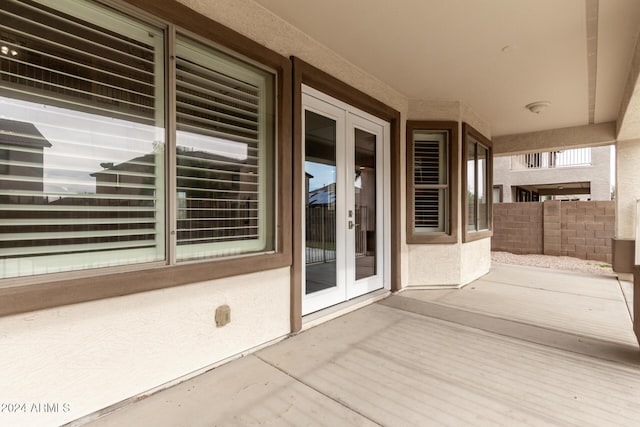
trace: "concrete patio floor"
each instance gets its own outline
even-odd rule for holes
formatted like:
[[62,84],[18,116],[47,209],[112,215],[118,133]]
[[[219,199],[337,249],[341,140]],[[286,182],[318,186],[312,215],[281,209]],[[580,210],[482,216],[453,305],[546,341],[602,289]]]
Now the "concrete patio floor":
[[476,425],[586,425],[637,426],[640,421],[640,356],[629,313],[619,282],[614,278],[520,266],[494,265],[489,274],[460,290],[408,290],[314,328],[132,404],[90,423],[94,426],[112,426],[317,425],[339,426],[360,425]]

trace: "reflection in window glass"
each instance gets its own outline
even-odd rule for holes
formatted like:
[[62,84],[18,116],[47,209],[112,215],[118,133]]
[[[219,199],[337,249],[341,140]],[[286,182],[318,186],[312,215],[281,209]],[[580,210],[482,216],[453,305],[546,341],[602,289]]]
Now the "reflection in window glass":
[[472,141],[467,143],[467,219],[467,229],[471,231],[476,230],[476,195],[476,181],[477,177],[476,172],[476,143]]
[[377,258],[377,239],[378,239],[376,202],[377,172],[376,146],[377,142],[376,135],[367,132],[357,128],[354,130],[355,150],[354,180],[355,210],[354,214],[355,222],[355,278],[358,280],[376,275],[378,271]]
[[478,183],[477,192],[478,214],[478,230],[484,230],[488,229],[488,190],[487,185],[488,181],[487,176],[487,161],[488,153],[486,148],[480,145],[478,147],[478,159],[477,163],[478,167]]
[[272,147],[274,134],[270,119],[273,115],[273,78],[271,74],[233,59],[187,38],[179,37],[177,45],[176,71],[177,81],[176,99],[177,107],[177,192],[184,195],[178,215],[177,234],[177,259],[184,260],[273,250],[273,217],[268,214],[274,204]]
[[335,120],[305,109],[304,115],[305,133],[305,236],[305,294],[310,294],[337,286],[336,253],[337,234],[336,211],[336,172],[337,125]]
[[467,231],[475,231],[488,230],[490,218],[489,211],[491,207],[489,201],[490,194],[489,169],[489,149],[472,139],[467,142],[466,150],[467,154]]
[[164,115],[162,90],[163,38],[162,31],[95,4],[68,0],[47,1],[54,10],[34,2],[4,2],[0,15],[2,44],[10,49],[0,60],[0,173],[0,278],[164,260],[164,221],[162,200],[164,196]]
[[[0,279],[46,273],[167,260],[186,260],[273,251],[275,246],[275,148],[275,74],[246,63],[178,34],[175,46],[176,87],[167,88],[164,72],[166,67],[164,31],[95,2],[80,0],[26,0],[4,2],[0,14],[0,165]],[[176,97],[175,110],[168,111],[176,126],[176,150],[165,151],[166,92]],[[176,230],[176,247],[166,247],[166,229]],[[175,191],[165,191],[165,181],[176,174]],[[168,205],[175,209],[171,224],[164,214]],[[176,164],[176,170],[167,175],[168,165]]]

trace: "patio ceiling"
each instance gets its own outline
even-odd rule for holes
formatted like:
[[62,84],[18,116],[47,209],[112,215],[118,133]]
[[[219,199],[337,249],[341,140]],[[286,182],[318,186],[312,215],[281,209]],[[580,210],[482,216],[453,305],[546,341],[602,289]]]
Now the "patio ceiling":
[[[625,92],[633,94],[624,104],[632,104],[640,96],[629,76],[640,23],[640,2],[636,0],[518,0],[399,0],[391,2],[387,0],[323,0],[255,0],[265,7],[350,61],[411,99],[463,101],[490,122],[493,136],[514,134],[608,122],[618,120]],[[532,114],[524,106],[535,101],[551,101],[551,106],[542,114]]]

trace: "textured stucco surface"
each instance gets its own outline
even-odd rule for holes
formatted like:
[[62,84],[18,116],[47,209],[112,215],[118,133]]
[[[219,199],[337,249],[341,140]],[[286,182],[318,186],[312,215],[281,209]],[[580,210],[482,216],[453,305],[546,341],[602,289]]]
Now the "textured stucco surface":
[[640,197],[640,139],[634,140],[618,141],[616,145],[616,237],[620,239],[635,239],[636,209],[636,202]]
[[409,276],[407,280],[408,287],[415,286],[427,286],[456,285],[460,285],[460,259],[461,257],[460,244],[452,245],[409,245]]
[[408,120],[426,120],[459,121],[460,117],[460,103],[456,101],[431,101],[414,99],[410,99],[409,102]]
[[491,239],[487,238],[467,243],[461,245],[461,264],[460,268],[461,272],[461,284],[465,285],[483,276],[488,273],[491,267]]
[[468,123],[472,126],[488,139],[491,139],[491,131],[489,123],[469,106],[462,102],[458,101],[438,101],[410,99],[409,104],[408,119],[412,120],[455,121]]
[[[22,414],[0,424],[15,426],[59,425],[203,368],[213,363],[287,334],[289,330],[289,268],[208,282],[22,314],[0,319],[0,402],[53,402],[68,403],[71,411],[54,414]],[[214,318],[216,306],[227,304],[231,307],[231,323],[217,329]]]
[[459,286],[467,284],[487,273],[491,266],[491,240],[487,238],[472,242],[449,245],[409,245],[409,261],[410,269],[408,281],[408,287],[417,286],[428,286],[433,287],[450,285]]

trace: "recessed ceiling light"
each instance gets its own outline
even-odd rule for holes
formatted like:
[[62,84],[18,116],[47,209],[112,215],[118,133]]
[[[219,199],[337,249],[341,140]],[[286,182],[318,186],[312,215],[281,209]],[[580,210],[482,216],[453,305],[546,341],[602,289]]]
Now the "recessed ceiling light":
[[9,55],[13,56],[17,56],[19,52],[14,49],[12,49],[8,46],[4,45],[1,46],[0,47],[0,52],[1,54],[9,56]]
[[532,112],[532,113],[539,114],[543,112],[551,105],[551,101],[540,101],[532,103],[531,103],[525,106],[528,110]]

